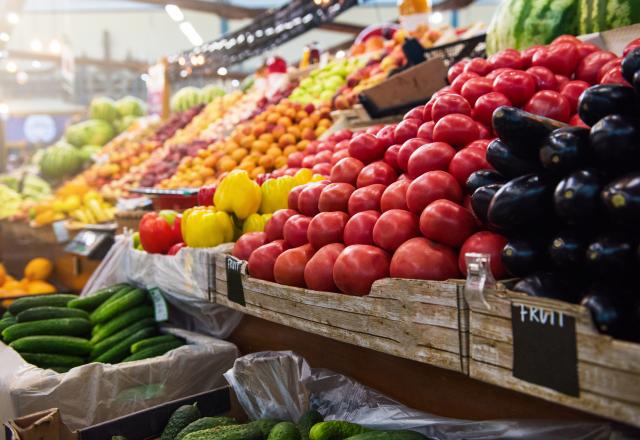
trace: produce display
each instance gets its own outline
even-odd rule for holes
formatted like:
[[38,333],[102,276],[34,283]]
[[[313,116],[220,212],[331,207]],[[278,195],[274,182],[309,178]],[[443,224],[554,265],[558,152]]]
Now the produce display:
[[56,291],[55,287],[47,281],[50,277],[53,271],[53,266],[52,262],[44,258],[37,257],[31,260],[26,264],[24,269],[23,278],[18,280],[7,273],[3,265],[0,263],[0,298],[2,307],[6,308],[12,303],[14,298],[26,295],[35,295],[52,293]]
[[308,77],[302,80],[297,88],[293,90],[290,96],[290,100],[295,103],[320,105],[330,102],[335,94],[346,82],[348,76],[363,65],[364,61],[359,58],[346,58],[342,59],[336,59],[330,62],[325,66],[311,71]]
[[216,99],[225,95],[225,90],[221,87],[214,85],[209,85],[200,89],[195,87],[185,87],[179,90],[172,96],[170,105],[173,112],[181,112],[202,104],[208,104],[212,102]]
[[18,218],[21,213],[28,209],[29,205],[36,203],[51,196],[51,187],[46,181],[39,177],[31,169],[27,169],[3,175],[0,175],[0,220],[8,218]]

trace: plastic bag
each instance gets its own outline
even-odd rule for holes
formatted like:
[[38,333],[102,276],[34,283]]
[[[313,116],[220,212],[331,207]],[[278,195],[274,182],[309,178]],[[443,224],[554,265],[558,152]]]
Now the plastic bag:
[[225,373],[225,377],[234,390],[242,407],[251,419],[268,418],[296,420],[309,408],[317,410],[328,420],[345,420],[361,424],[374,429],[408,429],[416,431],[438,440],[486,440],[535,439],[556,440],[618,439],[635,438],[609,423],[596,423],[530,420],[470,421],[440,417],[409,408],[386,396],[343,375],[322,369],[312,369],[303,358],[291,352],[261,352],[247,355],[236,360],[232,369]]

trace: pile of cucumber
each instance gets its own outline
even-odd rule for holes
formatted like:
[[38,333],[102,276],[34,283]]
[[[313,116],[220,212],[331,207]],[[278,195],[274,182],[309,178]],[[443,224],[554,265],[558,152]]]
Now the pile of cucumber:
[[3,341],[20,353],[26,361],[39,367],[65,372],[72,368],[89,362],[116,363],[143,359],[161,355],[184,344],[183,340],[171,335],[159,335],[154,315],[147,291],[125,283],[107,287],[85,297],[67,294],[55,294],[21,298],[14,301],[0,320],[0,332]]
[[[424,440],[428,438],[419,433],[407,430],[391,431],[372,430],[351,422],[337,420],[325,421],[322,415],[316,411],[308,411],[297,422],[263,419],[243,424],[230,417],[202,417],[197,404],[180,406],[171,416],[159,440],[348,440]],[[127,440],[123,437],[114,435],[111,440]]]

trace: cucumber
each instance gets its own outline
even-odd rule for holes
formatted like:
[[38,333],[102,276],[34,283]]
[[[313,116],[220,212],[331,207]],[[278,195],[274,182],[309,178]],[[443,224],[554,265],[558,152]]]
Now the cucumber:
[[160,440],[174,440],[180,431],[185,428],[191,423],[195,421],[201,417],[201,413],[197,407],[197,402],[192,405],[183,405],[176,409],[170,418],[161,435]]
[[92,348],[90,342],[86,339],[69,336],[28,336],[16,340],[8,345],[12,348],[21,353],[45,353],[71,355],[86,356],[90,353]]
[[6,310],[3,314],[1,318],[0,319],[4,319],[5,318],[14,316],[8,311],[10,310]]
[[121,341],[94,359],[95,362],[98,362],[112,364],[122,361],[130,351],[131,344],[143,339],[144,339],[156,334],[156,330],[155,326],[139,330],[137,332]]
[[4,318],[0,319],[0,333],[6,328],[12,325],[17,323],[16,319],[12,316],[11,316]]
[[34,365],[41,367],[57,366],[58,367],[73,367],[85,364],[83,357],[75,356],[54,354],[34,353],[20,353],[24,360]]
[[97,324],[92,327],[91,335],[92,337],[95,336],[96,333],[100,331],[100,330],[103,326],[99,324]]
[[324,421],[323,417],[318,411],[310,410],[303,414],[300,418],[297,423],[300,434],[302,440],[309,440],[309,433],[312,427],[317,423]]
[[49,295],[42,295],[20,298],[15,300],[9,307],[9,312],[14,316],[23,311],[31,308],[45,306],[62,307],[66,307],[70,301],[77,298],[77,295],[67,294],[53,294]]
[[134,354],[141,350],[157,345],[165,343],[174,342],[178,342],[185,343],[182,339],[170,334],[166,334],[151,338],[140,341],[136,343],[131,346],[131,353]]
[[248,423],[253,427],[257,427],[262,433],[264,439],[267,439],[271,431],[276,425],[282,421],[282,420],[269,419],[265,418],[266,419],[261,419]]
[[5,342],[11,342],[26,336],[49,335],[84,336],[89,334],[91,329],[91,325],[88,320],[80,318],[62,318],[60,319],[53,319],[14,324],[2,331],[2,336]]
[[222,426],[190,433],[181,440],[264,440],[265,438],[259,427],[253,423],[242,425],[232,425]]
[[121,283],[98,290],[84,297],[78,298],[73,300],[68,303],[68,307],[78,309],[84,310],[89,312],[94,310],[120,290],[130,286],[125,283]]
[[214,428],[220,426],[237,425],[237,421],[235,419],[228,417],[203,417],[189,424],[176,435],[175,440],[181,440],[188,434],[202,430]]
[[423,435],[417,432],[408,430],[399,430],[395,431],[373,431],[364,433],[349,437],[347,440],[423,440],[427,438]]
[[140,320],[154,316],[154,309],[150,306],[142,305],[127,311],[102,326],[100,329],[91,339],[92,344],[95,344],[100,341],[122,329]]
[[64,307],[41,306],[28,309],[19,313],[16,317],[17,322],[28,322],[48,319],[65,318],[78,318],[89,319],[89,315],[86,311]]
[[129,310],[138,305],[143,303],[147,297],[147,291],[140,289],[134,289],[116,300],[108,303],[103,307],[100,308],[92,313],[90,319],[93,324],[104,323],[125,311]]
[[269,434],[267,440],[301,440],[301,435],[295,423],[289,422],[281,422],[275,425]]
[[140,330],[144,328],[150,327],[155,325],[155,320],[152,318],[145,318],[123,329],[93,345],[90,355],[92,359],[97,357],[103,353],[120,341]]
[[335,420],[316,423],[311,429],[309,435],[310,440],[341,440],[363,433],[370,431],[370,430],[357,424],[345,421]]
[[111,303],[121,298],[128,293],[136,289],[134,286],[126,285],[112,295],[96,308],[92,313],[98,313],[105,308]]
[[168,342],[151,346],[144,349],[140,350],[124,359],[123,362],[127,362],[150,358],[160,356],[174,349],[184,345],[183,341],[175,341],[173,342]]

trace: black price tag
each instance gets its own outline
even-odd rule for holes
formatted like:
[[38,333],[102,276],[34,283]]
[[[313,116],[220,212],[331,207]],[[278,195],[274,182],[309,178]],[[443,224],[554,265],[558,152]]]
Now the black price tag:
[[513,358],[513,376],[526,381],[552,389],[571,396],[579,397],[579,383],[577,365],[577,356],[575,322],[575,318],[556,311],[542,309],[538,307],[518,304],[512,304]]
[[226,259],[227,294],[228,298],[232,301],[243,306],[246,306],[241,275],[241,269],[243,261],[231,256],[227,256]]

